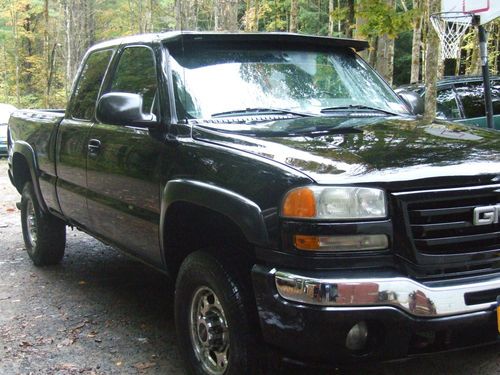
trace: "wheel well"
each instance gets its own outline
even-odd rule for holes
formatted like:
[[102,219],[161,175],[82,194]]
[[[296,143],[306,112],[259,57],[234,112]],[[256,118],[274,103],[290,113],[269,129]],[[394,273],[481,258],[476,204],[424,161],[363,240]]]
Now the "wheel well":
[[201,249],[210,248],[211,252],[220,253],[215,255],[235,257],[249,266],[255,263],[255,252],[253,247],[248,241],[239,226],[226,216],[210,209],[186,202],[176,202],[169,207],[165,220],[164,236],[165,256],[170,274],[175,278],[183,260],[191,253]]
[[15,186],[19,193],[22,193],[22,190],[26,182],[31,181],[31,176],[29,166],[24,156],[16,152],[13,156],[12,164],[13,178]]

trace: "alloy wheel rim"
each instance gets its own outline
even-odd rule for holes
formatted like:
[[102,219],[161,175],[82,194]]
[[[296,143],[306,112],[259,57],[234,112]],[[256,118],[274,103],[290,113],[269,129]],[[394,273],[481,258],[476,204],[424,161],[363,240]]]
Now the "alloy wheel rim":
[[26,218],[27,232],[29,241],[32,247],[36,247],[37,237],[37,224],[35,212],[33,203],[31,200],[27,200],[27,205],[26,212],[27,210]]
[[197,289],[193,295],[190,312],[190,327],[191,339],[194,351],[197,358],[206,372],[212,375],[219,375],[224,373],[228,367],[229,359],[229,335],[227,322],[224,311],[217,296],[213,290],[205,286]]

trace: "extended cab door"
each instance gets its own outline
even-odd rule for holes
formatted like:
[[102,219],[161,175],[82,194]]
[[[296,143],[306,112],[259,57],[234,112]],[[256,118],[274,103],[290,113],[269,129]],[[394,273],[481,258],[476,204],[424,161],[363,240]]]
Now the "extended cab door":
[[[120,247],[156,265],[161,266],[161,257],[159,240],[160,195],[159,165],[164,146],[162,138],[153,136],[149,129],[130,126],[116,125],[96,122],[91,129],[89,142],[96,145],[95,149],[89,151],[87,172],[89,193],[88,198],[89,212],[92,224],[92,231]],[[153,49],[145,45],[126,46],[118,53],[117,60],[103,93],[116,92],[140,94],[143,99],[143,114],[153,114],[158,120],[161,116],[158,104],[162,96],[159,88],[157,63]]]
[[62,213],[67,217],[84,227],[88,227],[89,221],[86,198],[87,190],[87,178],[86,174],[89,133],[94,121],[96,103],[101,85],[113,53],[112,49],[92,51],[86,58],[82,66],[64,119],[59,126],[56,145],[57,193]]

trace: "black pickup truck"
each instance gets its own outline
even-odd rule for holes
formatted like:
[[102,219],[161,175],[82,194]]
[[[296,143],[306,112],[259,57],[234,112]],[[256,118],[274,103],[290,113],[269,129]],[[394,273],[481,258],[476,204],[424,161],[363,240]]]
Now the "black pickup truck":
[[9,119],[9,177],[22,196],[20,204],[23,233],[28,254],[37,266],[59,263],[63,258],[66,225],[80,229],[171,276],[175,282],[175,315],[179,347],[191,374],[240,374],[260,371],[267,353],[297,362],[330,365],[386,360],[500,342],[497,301],[500,291],[500,138],[498,132],[439,121],[430,123],[411,115],[400,97],[355,53],[368,47],[363,41],[284,34],[224,34],[174,32],[125,38],[96,45],[88,51],[79,70],[66,111],[18,111]]

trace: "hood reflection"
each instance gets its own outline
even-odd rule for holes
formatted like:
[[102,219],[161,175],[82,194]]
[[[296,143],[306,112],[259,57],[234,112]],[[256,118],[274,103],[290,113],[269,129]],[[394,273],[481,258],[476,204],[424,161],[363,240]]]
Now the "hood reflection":
[[320,183],[373,182],[400,179],[408,180],[440,176],[473,175],[484,173],[500,173],[497,163],[500,159],[500,141],[497,132],[450,123],[438,122],[431,124],[407,118],[321,118],[305,118],[277,121],[254,125],[243,125],[209,124],[202,126],[195,126],[193,133],[195,138],[214,142],[255,154],[280,162],[303,172]]

